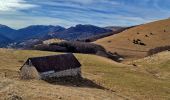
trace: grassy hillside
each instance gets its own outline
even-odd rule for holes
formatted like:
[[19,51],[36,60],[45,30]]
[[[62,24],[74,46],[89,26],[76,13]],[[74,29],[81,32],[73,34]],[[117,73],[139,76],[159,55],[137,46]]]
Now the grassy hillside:
[[[12,50],[0,49],[0,99],[9,98],[21,98],[25,100],[36,99],[41,99],[52,100],[56,99],[69,100],[76,100],[74,99],[83,100],[101,100],[105,99],[110,100],[117,99],[115,100],[128,99],[134,99],[143,100],[147,99],[160,100],[166,100],[170,99],[170,68],[169,70],[170,62],[170,52],[161,53],[158,55],[152,57],[130,62],[127,65],[114,62],[108,59],[101,57],[93,55],[75,54],[78,59],[82,65],[82,69],[83,77],[89,81],[86,83],[80,83],[80,86],[72,85],[66,84],[68,85],[56,84],[58,83],[51,84],[44,81],[32,80],[20,80],[18,73],[19,69],[26,59],[29,57],[48,55],[53,55],[58,53],[50,52],[33,51],[25,50]],[[147,63],[145,60],[149,61],[155,58],[156,63]],[[100,89],[96,87],[93,87],[95,84],[105,88],[106,89]],[[136,64],[136,66],[132,66],[132,64]],[[166,54],[166,58],[162,58],[165,56]],[[94,85],[89,85],[92,84]]]
[[[146,52],[150,49],[157,47],[163,46],[170,45],[170,19],[165,19],[167,20],[162,20],[154,22],[141,25],[138,26],[124,31],[118,34],[114,35],[95,41],[95,43],[99,44],[105,47],[108,51],[115,52],[119,53],[119,54],[123,55],[128,58],[137,58],[146,56]],[[133,43],[133,42],[137,40],[142,43],[145,44],[145,45],[146,46]]]

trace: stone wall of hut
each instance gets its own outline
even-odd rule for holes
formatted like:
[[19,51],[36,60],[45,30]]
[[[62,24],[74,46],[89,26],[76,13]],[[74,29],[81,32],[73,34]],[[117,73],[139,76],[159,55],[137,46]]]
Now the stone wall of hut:
[[62,77],[71,76],[75,76],[80,75],[81,77],[81,68],[75,68],[73,69],[69,69],[62,71],[57,72],[53,71],[43,72],[45,73],[40,73],[40,75],[42,78],[55,77]]

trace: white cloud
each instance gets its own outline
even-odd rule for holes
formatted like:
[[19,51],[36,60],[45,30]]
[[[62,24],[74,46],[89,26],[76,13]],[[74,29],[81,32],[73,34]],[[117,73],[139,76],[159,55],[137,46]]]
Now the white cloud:
[[22,0],[0,0],[0,11],[14,11],[20,9],[30,9],[28,8],[36,7],[36,5],[31,4],[27,4],[26,1]]

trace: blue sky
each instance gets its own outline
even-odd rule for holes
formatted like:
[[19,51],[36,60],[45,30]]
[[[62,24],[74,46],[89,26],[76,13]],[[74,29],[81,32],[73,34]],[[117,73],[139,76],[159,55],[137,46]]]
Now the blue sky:
[[41,24],[46,25],[60,25],[66,27],[68,27],[73,26],[77,24],[90,24],[97,25],[102,27],[105,26],[127,26],[140,24],[170,17],[170,0],[0,0],[0,24],[2,24],[7,25],[13,28],[20,28],[25,27],[31,25]]

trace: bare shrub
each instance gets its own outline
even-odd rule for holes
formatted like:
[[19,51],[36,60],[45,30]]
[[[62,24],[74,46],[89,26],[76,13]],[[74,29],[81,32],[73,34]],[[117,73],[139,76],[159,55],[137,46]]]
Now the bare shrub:
[[108,43],[111,43],[113,41],[108,41]]
[[139,45],[146,46],[145,42],[144,44],[140,39],[133,39],[133,43]]
[[67,52],[67,48],[55,45],[41,44],[34,46],[34,48],[32,49],[38,50],[47,51],[60,52]]
[[105,51],[105,50],[102,46],[91,43],[80,42],[74,41],[65,41],[63,42],[51,44],[51,46],[56,45],[56,46],[65,47],[67,51],[67,52],[80,53],[82,53],[95,54],[99,51]]
[[145,37],[150,37],[147,35],[145,35]]
[[54,43],[47,45],[43,46],[43,45],[36,46],[34,49],[42,50],[51,51],[67,52],[76,53],[92,54],[94,54],[100,56],[109,58],[113,60],[117,61],[120,57],[114,54],[109,54],[105,49],[105,48],[99,45],[91,43],[84,42],[74,41],[63,41],[58,43]]
[[163,51],[170,50],[170,46],[163,46],[161,47],[157,47],[153,49],[150,49],[147,54],[148,54],[148,56],[158,53]]
[[146,46],[146,44],[141,42],[138,44],[145,46]]
[[150,35],[155,35],[152,33],[150,33]]
[[12,95],[8,98],[4,100],[23,100],[22,97],[21,97],[17,95]]

